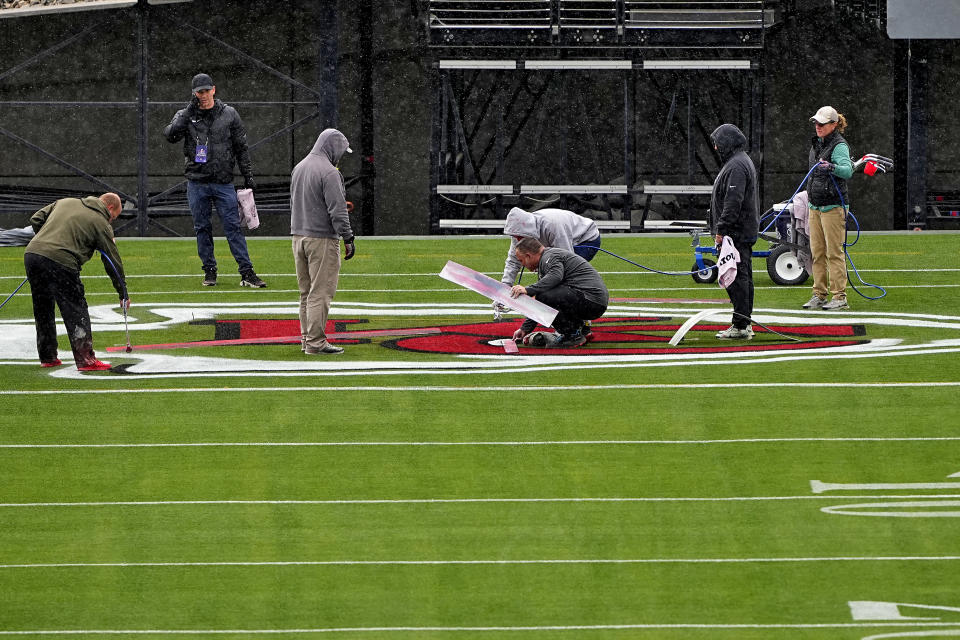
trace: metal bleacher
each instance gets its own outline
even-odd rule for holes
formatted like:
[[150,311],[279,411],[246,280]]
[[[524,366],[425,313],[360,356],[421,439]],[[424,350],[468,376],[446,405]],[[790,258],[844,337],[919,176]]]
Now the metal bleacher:
[[760,0],[718,0],[706,2],[631,0],[428,0],[429,39],[431,46],[637,46],[648,47],[759,46],[762,30],[776,19],[776,3]]
[[[608,229],[637,231],[699,227],[709,195],[716,163],[704,132],[720,116],[715,109],[701,119],[695,112],[698,95],[711,92],[703,79],[714,77],[725,92],[720,102],[736,106],[737,112],[724,116],[744,129],[752,149],[760,146],[762,131],[760,55],[765,29],[780,21],[779,2],[768,0],[425,0],[427,41],[433,52],[435,106],[431,155],[431,233],[500,228],[509,206],[558,206],[575,210],[586,209]],[[601,176],[591,184],[564,184],[565,169],[546,184],[532,184],[525,177],[505,175],[503,167],[525,127],[539,118],[556,128],[548,133],[566,140],[568,120],[587,115],[578,92],[570,92],[565,74],[575,71],[622,82],[624,131],[622,143],[623,167],[619,175]],[[637,86],[644,95],[658,94],[669,110],[659,143],[637,148],[634,142]],[[686,181],[657,173],[639,180],[638,169],[649,175],[657,154],[668,153],[667,133],[679,130],[686,136],[685,149],[674,149],[687,160]],[[550,90],[571,97],[567,106],[545,117],[537,112]],[[672,200],[674,219],[654,220],[650,212],[653,201]],[[561,164],[590,164],[590,159],[563,156]],[[604,139],[588,146],[611,148],[613,142]]]

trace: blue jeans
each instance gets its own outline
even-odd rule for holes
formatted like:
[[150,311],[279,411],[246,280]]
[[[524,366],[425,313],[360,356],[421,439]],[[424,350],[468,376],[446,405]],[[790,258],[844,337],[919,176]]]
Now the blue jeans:
[[601,239],[599,235],[596,238],[586,241],[574,246],[574,253],[585,259],[589,262],[595,257],[601,244]]
[[218,269],[214,253],[214,245],[211,221],[212,205],[215,204],[232,254],[238,265],[240,274],[254,270],[248,254],[246,241],[240,225],[239,209],[236,192],[232,184],[211,183],[187,181],[187,197],[193,218],[199,256],[205,271]]

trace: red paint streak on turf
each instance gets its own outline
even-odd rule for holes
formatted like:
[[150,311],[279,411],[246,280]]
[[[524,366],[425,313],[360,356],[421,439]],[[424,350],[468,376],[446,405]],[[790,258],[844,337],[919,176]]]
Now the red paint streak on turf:
[[[604,317],[592,322],[593,341],[578,348],[562,349],[521,347],[519,355],[637,355],[786,351],[860,344],[863,340],[839,340],[863,334],[862,328],[849,325],[803,326],[775,326],[775,330],[784,334],[816,339],[802,342],[730,343],[721,345],[672,347],[665,344],[680,325],[657,317]],[[495,322],[491,321],[435,327],[346,331],[334,331],[363,321],[354,319],[329,321],[327,325],[328,338],[339,342],[365,340],[378,337],[389,338],[382,343],[387,348],[423,353],[445,354],[504,355],[504,346],[489,344],[500,339],[511,338],[521,321]],[[171,349],[196,347],[299,343],[299,321],[294,319],[224,320],[217,323],[238,325],[240,338],[134,346],[134,350]],[[698,324],[693,331],[713,333],[726,328],[727,324]],[[123,351],[125,347],[107,347],[108,352]],[[767,332],[761,326],[754,329],[759,334]],[[660,343],[662,347],[649,344]]]
[[[165,343],[149,345],[137,345],[132,348],[136,351],[221,346],[263,345],[278,344],[300,344],[300,335],[295,336],[265,337],[198,341],[178,343]],[[411,329],[391,329],[345,332],[332,332],[327,334],[328,338],[340,344],[357,344],[359,339],[367,339],[371,337],[391,337],[411,335],[438,334],[442,331],[438,328],[415,328]],[[125,347],[107,347],[105,351],[114,352],[125,350]]]
[[[525,347],[520,348],[520,355],[536,356],[541,355],[646,355],[669,354],[707,354],[711,353],[789,351],[854,345],[863,342],[855,340],[819,340],[807,342],[772,343],[768,344],[742,343],[715,346],[693,347],[673,347],[666,344],[669,338],[658,337],[657,341],[663,342],[664,347],[601,346],[605,340],[604,334],[594,330],[595,336],[594,341],[585,346],[564,349]],[[503,355],[503,350],[501,346],[489,344],[491,336],[483,336],[445,333],[438,336],[414,337],[390,341],[393,347],[401,350],[425,353],[464,354],[483,355]]]
[[675,298],[610,298],[610,302],[624,303],[645,302],[670,303],[698,303],[729,304],[729,300],[716,298],[710,299],[697,299]]

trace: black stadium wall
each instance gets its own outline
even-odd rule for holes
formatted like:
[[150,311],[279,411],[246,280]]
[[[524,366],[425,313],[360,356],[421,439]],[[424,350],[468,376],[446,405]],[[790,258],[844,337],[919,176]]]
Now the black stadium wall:
[[[256,180],[272,198],[278,215],[264,215],[261,235],[286,235],[283,189],[293,166],[308,152],[321,128],[334,125],[347,135],[355,152],[342,161],[356,231],[381,235],[424,234],[430,231],[430,155],[433,97],[430,68],[437,55],[426,45],[424,6],[416,0],[338,1],[335,6],[317,1],[213,0],[151,5],[145,26],[138,24],[134,8],[0,18],[0,227],[25,226],[29,211],[4,205],[4,194],[70,192],[89,195],[106,189],[76,174],[76,168],[129,195],[138,192],[138,75],[141,37],[146,33],[146,126],[147,190],[156,195],[183,180],[181,145],[167,143],[160,134],[176,110],[188,103],[190,76],[202,71],[214,77],[218,97],[238,107],[251,143],[259,143],[252,155]],[[806,171],[806,155],[813,129],[808,118],[823,104],[835,106],[850,122],[846,136],[856,157],[868,152],[893,157],[898,133],[895,95],[897,46],[878,25],[830,10],[829,3],[817,2],[767,31],[762,57],[763,143],[752,155],[763,166],[764,208],[791,195]],[[928,142],[926,175],[920,180],[930,188],[960,187],[960,129],[952,112],[960,91],[960,69],[952,62],[958,53],[955,40],[915,42],[929,79],[924,92]],[[571,87],[585,103],[581,121],[569,132],[573,172],[583,181],[622,181],[622,159],[610,150],[622,147],[623,123],[617,87],[603,76],[584,74]],[[850,187],[853,209],[865,230],[895,228],[895,176],[855,177]],[[553,174],[558,142],[547,126],[525,136],[507,167],[545,184],[560,183]],[[637,145],[659,145],[667,106],[661,96],[644,95],[638,103]],[[680,173],[676,161],[686,150],[666,148],[655,165],[637,166],[638,181]],[[145,231],[148,235],[191,234],[191,219],[173,208]],[[563,109],[571,94],[546,96],[546,109]],[[137,225],[131,223],[120,234],[138,235]],[[704,97],[719,95],[708,83],[702,89]],[[52,47],[61,47],[33,62],[32,58]]]

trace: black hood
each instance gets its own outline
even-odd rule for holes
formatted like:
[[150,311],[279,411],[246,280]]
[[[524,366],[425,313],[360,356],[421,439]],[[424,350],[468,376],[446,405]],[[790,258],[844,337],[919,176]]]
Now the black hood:
[[745,150],[747,141],[745,136],[739,128],[732,124],[722,124],[714,130],[711,135],[711,139],[717,148],[722,162],[726,162],[731,156],[740,151]]

